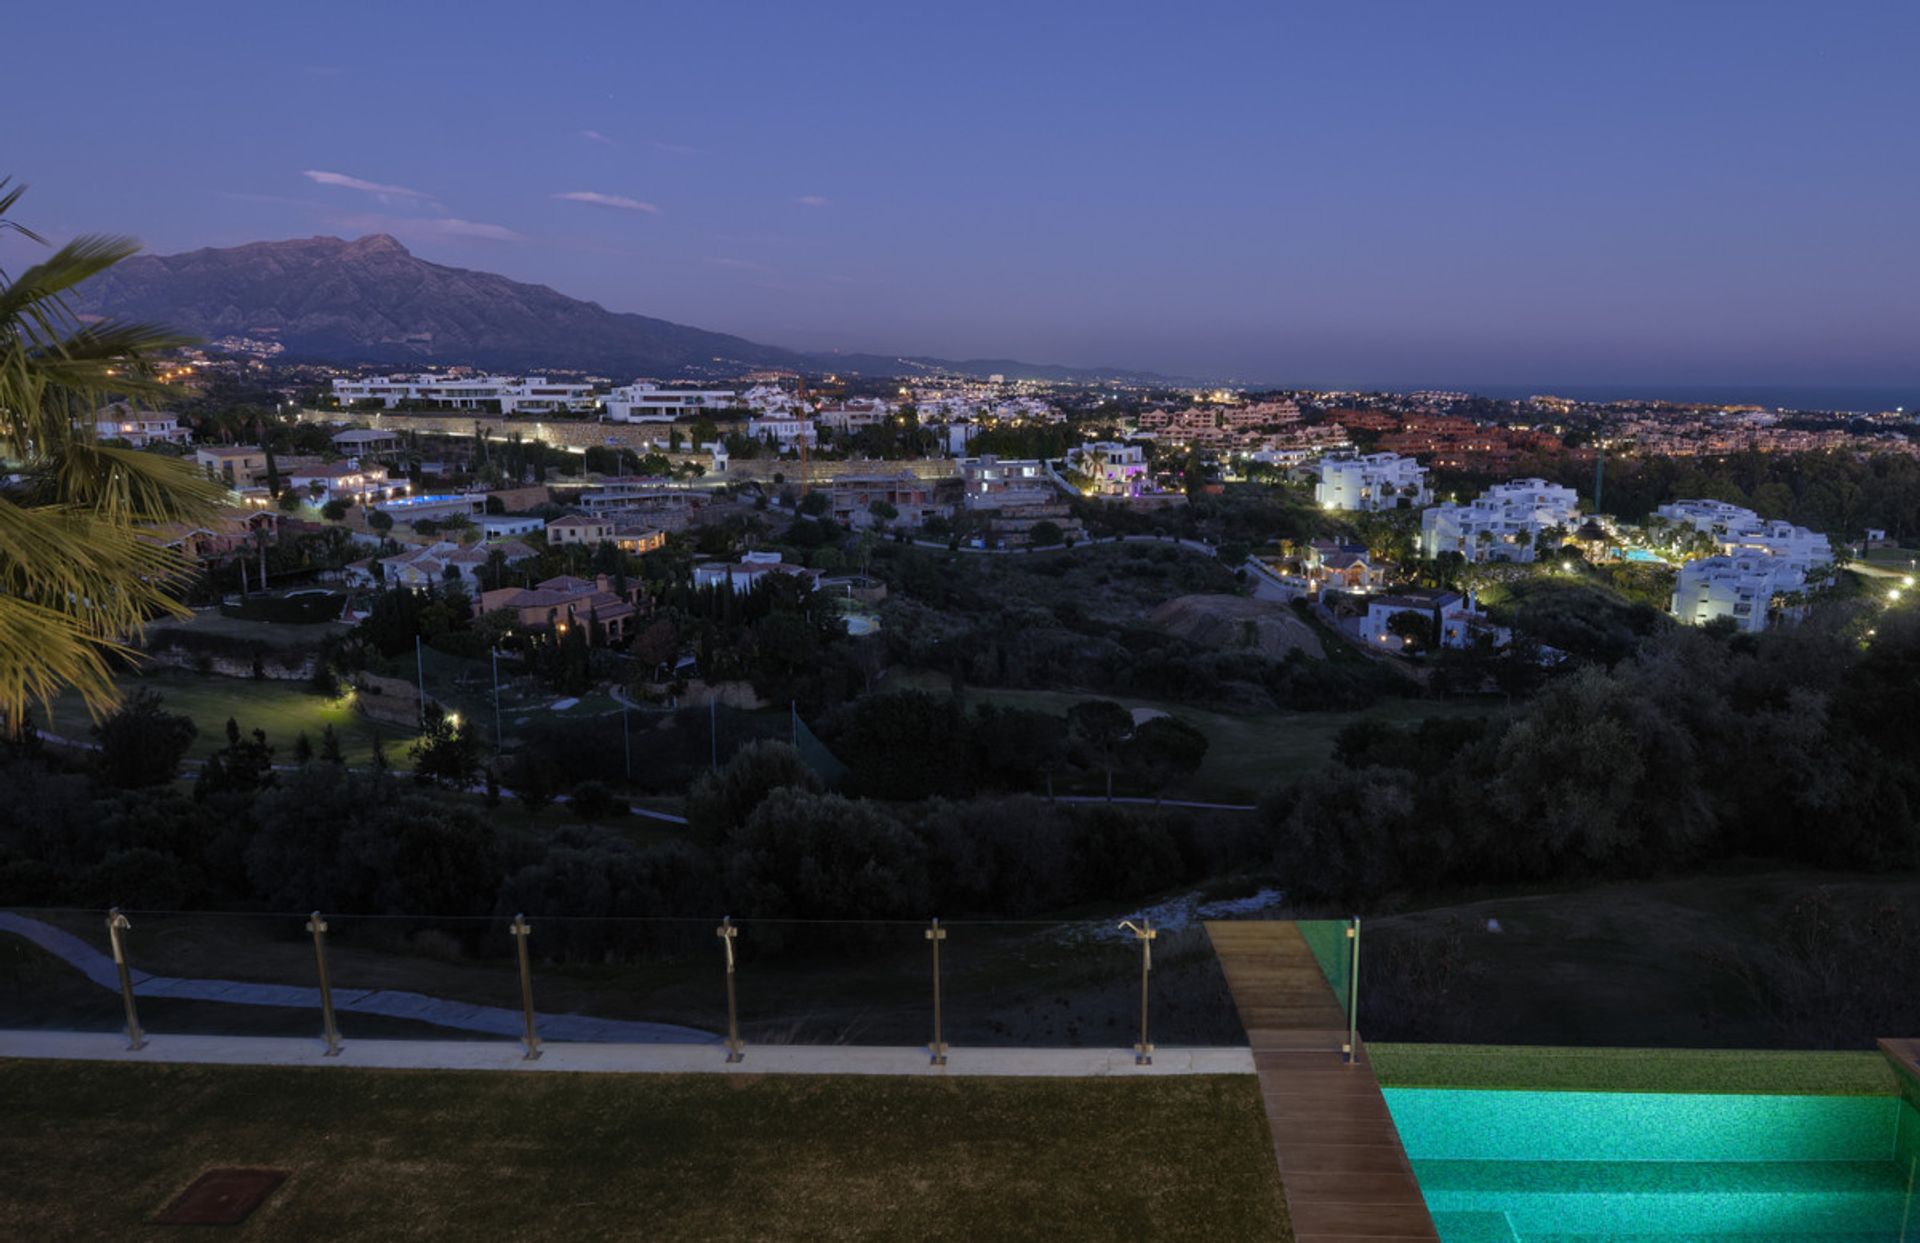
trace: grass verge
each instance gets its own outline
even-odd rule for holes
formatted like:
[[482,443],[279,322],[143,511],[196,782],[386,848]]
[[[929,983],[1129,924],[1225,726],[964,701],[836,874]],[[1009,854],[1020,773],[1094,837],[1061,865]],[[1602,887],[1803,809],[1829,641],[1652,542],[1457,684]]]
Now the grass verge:
[[289,1169],[289,1180],[230,1237],[338,1239],[958,1240],[1291,1239],[1256,1082],[1250,1075],[1120,1081],[527,1074],[0,1062],[0,1097],[9,1103],[0,1152],[8,1193],[0,1199],[0,1236],[44,1240],[176,1238],[179,1229],[152,1225],[151,1216],[206,1168],[236,1164]]
[[1895,1095],[1900,1087],[1887,1057],[1877,1052],[1633,1049],[1528,1046],[1369,1044],[1368,1052],[1383,1087],[1410,1087],[1617,1092],[1794,1095]]

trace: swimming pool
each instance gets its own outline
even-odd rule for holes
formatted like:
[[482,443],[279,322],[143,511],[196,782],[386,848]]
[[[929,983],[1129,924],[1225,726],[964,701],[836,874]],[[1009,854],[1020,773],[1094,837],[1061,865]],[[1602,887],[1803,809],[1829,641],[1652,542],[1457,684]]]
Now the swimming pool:
[[1684,1239],[1715,1243],[1901,1243],[1903,1228],[1920,1243],[1920,1208],[1909,1208],[1911,1174],[1920,1155],[1920,1112],[1897,1096],[1766,1096],[1386,1088],[1384,1093],[1443,1243],[1656,1243]]
[[1655,563],[1663,563],[1664,559],[1655,553],[1639,548],[1630,548],[1623,551],[1616,548],[1615,553],[1625,560],[1632,562]]

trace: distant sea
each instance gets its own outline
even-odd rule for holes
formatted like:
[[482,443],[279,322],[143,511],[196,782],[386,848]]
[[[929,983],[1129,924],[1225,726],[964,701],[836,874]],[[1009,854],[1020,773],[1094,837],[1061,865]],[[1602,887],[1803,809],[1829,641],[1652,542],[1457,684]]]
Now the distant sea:
[[1628,384],[1441,386],[1455,391],[1468,391],[1494,398],[1522,398],[1537,395],[1552,395],[1587,401],[1658,400],[1695,404],[1755,405],[1775,409],[1803,411],[1869,413],[1889,412],[1903,408],[1910,413],[1920,409],[1920,382],[1908,388],[1709,385]]

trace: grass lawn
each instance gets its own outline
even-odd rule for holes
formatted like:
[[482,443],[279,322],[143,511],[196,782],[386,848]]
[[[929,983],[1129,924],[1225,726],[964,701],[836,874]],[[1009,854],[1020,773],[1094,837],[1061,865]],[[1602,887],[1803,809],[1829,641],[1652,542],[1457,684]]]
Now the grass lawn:
[[245,1239],[1045,1240],[1049,1241],[1291,1239],[1255,1078],[1246,1075],[1122,1081],[597,1075],[248,1068],[0,1062],[8,1125],[0,1135],[0,1236],[33,1240],[172,1239],[184,1232],[149,1219],[202,1171],[219,1166],[279,1167],[291,1176],[246,1223],[222,1236]]
[[[346,699],[329,700],[311,692],[305,682],[265,681],[220,677],[160,667],[147,674],[120,679],[126,691],[145,685],[160,694],[168,710],[191,717],[199,731],[188,755],[202,758],[225,746],[225,721],[233,717],[243,730],[262,729],[278,750],[277,762],[291,762],[293,745],[299,733],[305,732],[317,751],[323,730],[331,723],[340,739],[347,763],[358,766],[370,763],[374,738],[382,740],[389,763],[398,769],[408,766],[407,751],[415,737],[414,731],[371,721],[354,712]],[[77,696],[68,693],[55,702],[45,725],[52,733],[87,741],[92,721]]]
[[1584,1048],[1528,1046],[1368,1044],[1368,1052],[1383,1087],[1482,1088],[1577,1091],[1853,1095],[1897,1095],[1900,1089],[1888,1058],[1876,1051],[1787,1051]]
[[1920,905],[1920,875],[1896,872],[1860,875],[1798,871],[1732,872],[1495,895],[1473,894],[1414,910],[1375,913],[1364,925],[1361,1028],[1373,1041],[1556,1046],[1747,1049],[1770,1048],[1869,1050],[1878,1038],[1920,1030],[1920,991],[1913,990],[1910,944],[1891,932],[1849,941],[1847,929],[1875,919],[1894,929],[1908,927]]
[[[1297,779],[1330,761],[1338,732],[1357,720],[1375,720],[1406,724],[1431,717],[1482,716],[1500,710],[1499,704],[1477,701],[1389,699],[1363,710],[1340,712],[1267,711],[1248,713],[1212,711],[1185,704],[1085,692],[968,687],[964,693],[968,703],[993,702],[1060,713],[1089,698],[1110,698],[1128,708],[1153,708],[1168,712],[1194,725],[1208,737],[1209,749],[1200,769],[1192,778],[1167,789],[1167,796],[1224,801],[1253,801],[1273,786]],[[932,674],[910,674],[888,679],[882,690],[917,688],[945,694],[948,682]]]

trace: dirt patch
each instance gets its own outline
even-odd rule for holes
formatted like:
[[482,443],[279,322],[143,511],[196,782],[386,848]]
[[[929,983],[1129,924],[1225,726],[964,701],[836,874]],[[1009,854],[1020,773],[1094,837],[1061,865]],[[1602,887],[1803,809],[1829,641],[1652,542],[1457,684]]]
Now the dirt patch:
[[1326,656],[1317,634],[1285,604],[1229,595],[1203,594],[1181,596],[1163,603],[1148,616],[1151,624],[1171,634],[1201,646],[1223,650],[1251,650],[1276,660],[1297,649],[1316,659]]

